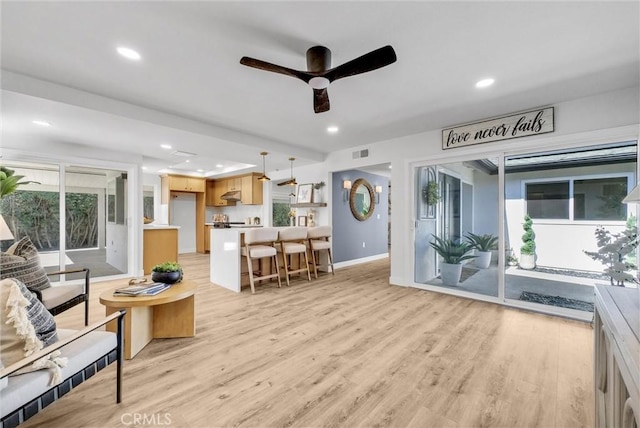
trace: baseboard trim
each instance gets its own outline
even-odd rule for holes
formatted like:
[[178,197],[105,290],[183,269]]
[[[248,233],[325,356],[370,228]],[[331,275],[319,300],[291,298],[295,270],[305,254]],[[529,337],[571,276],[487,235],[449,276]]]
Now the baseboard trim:
[[382,259],[389,257],[389,253],[385,253],[372,256],[356,259],[346,261],[342,262],[334,263],[335,268],[337,269],[345,267],[352,266],[369,262]]

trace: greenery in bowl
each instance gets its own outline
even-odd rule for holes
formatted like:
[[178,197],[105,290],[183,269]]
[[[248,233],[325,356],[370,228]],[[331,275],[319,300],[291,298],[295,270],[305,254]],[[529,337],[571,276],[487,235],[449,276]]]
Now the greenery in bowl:
[[449,239],[445,240],[434,235],[433,238],[436,240],[429,243],[443,259],[445,263],[454,264],[460,264],[465,260],[474,258],[477,256],[469,254],[474,248],[467,242],[460,242],[458,243]]
[[470,245],[471,247],[484,252],[493,250],[497,248],[498,238],[491,234],[486,234],[480,235],[474,234],[469,232],[465,237]]
[[166,262],[155,265],[151,268],[152,272],[171,272],[182,271],[182,269],[180,265],[176,262]]

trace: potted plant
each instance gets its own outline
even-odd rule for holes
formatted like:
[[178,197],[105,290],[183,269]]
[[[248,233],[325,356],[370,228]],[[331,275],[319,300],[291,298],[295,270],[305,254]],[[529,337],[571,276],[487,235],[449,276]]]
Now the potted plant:
[[465,242],[458,242],[448,239],[443,239],[433,235],[434,241],[430,242],[430,246],[443,258],[440,268],[441,277],[443,285],[456,286],[460,280],[462,269],[462,262],[476,257],[475,255],[469,254],[473,249],[469,243]]
[[0,169],[0,198],[1,198],[14,192],[18,189],[19,186],[32,183],[37,184],[41,183],[34,181],[19,181],[25,176],[19,175],[15,175],[15,171],[6,167],[2,166]]
[[151,278],[155,282],[159,282],[163,283],[170,284],[176,283],[181,281],[183,277],[183,272],[181,266],[176,262],[166,262],[155,265],[151,268],[152,274]]
[[313,202],[316,203],[320,203],[324,202],[323,193],[322,189],[325,185],[325,182],[321,181],[321,182],[313,184],[314,193],[313,196]]
[[535,234],[532,228],[532,221],[528,213],[524,218],[523,228],[525,232],[522,236],[523,244],[520,249],[520,268],[525,269],[535,269]]
[[496,249],[496,245],[498,241],[497,237],[491,234],[478,235],[469,232],[465,237],[472,248],[476,250],[477,257],[475,261],[476,266],[483,269],[488,268],[491,262],[492,250]]

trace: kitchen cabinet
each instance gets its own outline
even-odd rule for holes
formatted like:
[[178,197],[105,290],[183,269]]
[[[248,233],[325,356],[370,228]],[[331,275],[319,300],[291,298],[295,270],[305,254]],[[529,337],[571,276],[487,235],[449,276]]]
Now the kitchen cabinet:
[[143,267],[145,276],[150,274],[153,266],[169,261],[178,261],[178,231],[179,227],[173,226],[144,226],[143,233]]
[[206,187],[206,182],[204,178],[182,176],[170,175],[163,175],[161,178],[161,204],[169,204],[170,194],[173,191],[182,192],[205,193]]
[[263,182],[259,181],[258,178],[261,174],[252,174],[241,177],[241,200],[242,204],[247,205],[262,205],[263,201]]
[[228,179],[220,179],[222,180],[208,181],[207,184],[207,189],[206,202],[207,206],[235,206],[237,201],[230,201],[221,199],[221,196],[228,191]]
[[210,251],[210,241],[211,231],[214,227],[210,225],[205,225],[204,233],[205,231],[204,240],[204,249],[205,253]]
[[182,176],[176,176],[170,175],[168,178],[169,191],[174,191],[199,192],[205,192],[205,179],[203,178],[192,177]]
[[236,205],[236,201],[231,201],[220,199],[223,194],[230,191],[239,191],[242,204],[247,205],[262,205],[263,201],[263,183],[257,179],[261,174],[254,173],[241,176],[224,178],[207,182],[207,195],[206,200],[207,206],[215,206],[219,207]]
[[226,180],[227,184],[227,191],[241,191],[242,189],[242,177],[231,177]]

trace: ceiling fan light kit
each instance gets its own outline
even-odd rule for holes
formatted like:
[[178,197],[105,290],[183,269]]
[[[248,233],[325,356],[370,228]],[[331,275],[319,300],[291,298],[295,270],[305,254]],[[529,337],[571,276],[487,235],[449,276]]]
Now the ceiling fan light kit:
[[375,70],[396,62],[397,58],[394,50],[391,46],[387,45],[331,69],[331,51],[323,46],[313,46],[306,51],[307,71],[301,71],[288,68],[249,57],[242,57],[240,63],[246,66],[285,75],[296,78],[305,82],[313,89],[314,97],[314,113],[321,113],[329,110],[330,106],[327,88],[335,80]]

